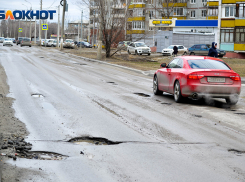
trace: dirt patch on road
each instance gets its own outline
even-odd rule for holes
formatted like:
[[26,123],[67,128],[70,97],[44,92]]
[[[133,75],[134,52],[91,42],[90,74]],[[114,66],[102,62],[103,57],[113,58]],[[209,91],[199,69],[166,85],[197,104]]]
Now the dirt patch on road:
[[7,78],[3,67],[0,64],[0,121],[0,176],[1,182],[10,182],[21,181],[22,178],[23,180],[24,175],[29,174],[28,176],[37,175],[38,172],[37,172],[30,170],[18,168],[16,168],[16,166],[11,165],[7,163],[7,160],[16,160],[15,155],[15,150],[11,147],[6,147],[6,143],[8,145],[8,141],[19,137],[24,138],[27,136],[28,132],[27,132],[25,124],[20,121],[19,119],[14,116],[15,112],[12,106],[14,99],[6,96],[9,92],[9,88],[6,82]]

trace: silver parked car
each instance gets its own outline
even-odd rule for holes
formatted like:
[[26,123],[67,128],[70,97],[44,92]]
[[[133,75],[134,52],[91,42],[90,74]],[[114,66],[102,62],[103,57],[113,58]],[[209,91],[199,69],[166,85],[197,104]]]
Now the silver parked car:
[[21,41],[20,46],[22,47],[23,46],[27,46],[31,47],[31,42],[30,38],[23,38]]
[[4,46],[8,45],[13,46],[13,42],[11,38],[5,38],[3,42],[3,46]]
[[134,42],[130,44],[129,44],[127,48],[127,50],[128,54],[132,54],[130,53],[138,55],[146,54],[150,55],[151,53],[151,49],[143,42]]

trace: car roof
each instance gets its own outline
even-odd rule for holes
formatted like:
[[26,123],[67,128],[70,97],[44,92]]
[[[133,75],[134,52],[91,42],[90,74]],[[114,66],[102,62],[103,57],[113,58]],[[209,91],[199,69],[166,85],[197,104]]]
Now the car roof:
[[215,60],[225,62],[222,60],[217,58],[206,56],[179,56],[175,58],[180,58],[186,60],[196,60],[201,59],[199,60],[208,59]]

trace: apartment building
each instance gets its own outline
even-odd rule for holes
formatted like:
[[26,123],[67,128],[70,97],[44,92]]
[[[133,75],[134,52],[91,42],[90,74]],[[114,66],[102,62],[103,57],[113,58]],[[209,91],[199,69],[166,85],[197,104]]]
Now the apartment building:
[[[187,48],[192,44],[217,42],[219,47],[227,51],[234,51],[240,53],[245,53],[245,0],[122,0],[115,1],[109,0],[107,1],[111,3],[111,8],[115,9],[112,4],[116,5],[121,8],[122,13],[128,11],[129,15],[126,26],[126,39],[134,41],[144,41],[150,46],[156,46],[158,51],[171,44],[184,44]],[[173,19],[178,23],[173,27],[158,27],[154,28],[149,26],[149,21],[153,19]],[[92,19],[96,21],[96,17],[93,13],[90,17],[90,23]],[[125,7],[126,2],[131,1],[129,6]],[[95,22],[94,27],[99,26]],[[91,11],[93,9],[91,7],[90,13],[95,11]]]

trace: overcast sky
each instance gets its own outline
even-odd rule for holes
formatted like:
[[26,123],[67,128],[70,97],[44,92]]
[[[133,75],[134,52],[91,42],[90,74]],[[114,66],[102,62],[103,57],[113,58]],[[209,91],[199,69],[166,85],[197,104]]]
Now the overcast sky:
[[[33,10],[39,10],[40,8],[40,0],[0,0],[0,10],[12,10],[10,11],[17,10],[26,10],[27,8],[30,9],[31,5]],[[67,0],[68,6],[68,12],[66,12],[66,21],[71,21],[80,20],[81,18],[81,10],[77,4],[76,2],[80,1],[82,0]],[[42,4],[43,10],[56,10],[56,14],[54,14],[54,18],[53,20],[49,20],[47,21],[53,22],[57,22],[58,20],[58,5],[60,5],[60,0],[42,0]],[[84,14],[83,20],[88,20],[89,18],[88,16],[89,12],[88,7],[82,7]],[[61,22],[62,14],[62,6],[60,6],[60,20]]]

